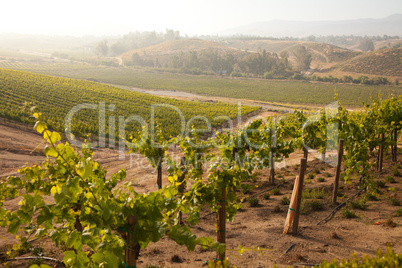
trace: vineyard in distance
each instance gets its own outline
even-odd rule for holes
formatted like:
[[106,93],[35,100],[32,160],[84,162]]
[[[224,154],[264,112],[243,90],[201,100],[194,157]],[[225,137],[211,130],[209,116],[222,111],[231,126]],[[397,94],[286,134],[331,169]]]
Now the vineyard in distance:
[[[193,39],[179,37],[168,40],[161,34],[151,43],[133,43],[139,36],[128,36],[94,42],[82,47],[66,47],[57,51],[50,48],[11,50],[0,46],[0,266],[10,267],[253,267],[402,267],[402,102],[401,40],[388,36],[373,38],[372,52],[363,50],[364,38],[271,39],[245,37]],[[283,233],[289,216],[293,220],[288,233]],[[300,61],[303,55],[310,59],[307,67]]]

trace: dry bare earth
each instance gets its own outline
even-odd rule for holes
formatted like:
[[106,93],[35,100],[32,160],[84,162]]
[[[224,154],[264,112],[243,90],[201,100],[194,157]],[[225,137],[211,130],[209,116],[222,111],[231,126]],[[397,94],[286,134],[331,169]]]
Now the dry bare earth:
[[[227,244],[229,261],[239,267],[272,267],[275,263],[279,268],[296,263],[320,263],[323,259],[346,258],[355,252],[359,258],[364,254],[372,255],[379,247],[384,251],[391,244],[396,252],[402,253],[402,217],[395,217],[391,219],[397,227],[390,227],[385,224],[400,206],[392,206],[388,196],[395,194],[401,201],[402,185],[402,177],[395,177],[396,183],[387,183],[385,188],[381,188],[380,201],[369,201],[367,210],[354,210],[359,219],[345,219],[339,211],[332,220],[317,226],[317,222],[327,216],[333,208],[330,204],[330,194],[324,198],[324,211],[311,212],[300,217],[300,235],[283,235],[282,231],[288,207],[281,204],[281,198],[291,195],[291,185],[298,172],[298,166],[291,166],[277,172],[278,184],[283,178],[285,183],[279,187],[281,195],[273,195],[267,200],[263,199],[263,195],[258,195],[259,203],[258,207],[251,207],[248,203],[244,203],[244,209],[238,212],[233,222],[227,224]],[[25,164],[37,164],[44,160],[44,155],[29,154],[41,140],[40,136],[26,129],[0,124],[0,155],[2,163],[0,171],[1,177],[14,173],[19,166]],[[138,268],[151,264],[167,267],[202,267],[207,260],[215,259],[215,253],[211,251],[203,251],[198,248],[193,252],[188,252],[184,246],[179,246],[165,237],[157,243],[152,244],[146,249],[141,251]],[[146,160],[139,156],[134,156],[131,161],[128,155],[124,161],[118,161],[118,152],[108,149],[95,151],[95,157],[102,165],[107,167],[109,175],[123,168],[127,169],[127,180],[135,180],[137,190],[143,192],[156,190],[156,174],[147,164]],[[319,169],[322,174],[316,174],[314,180],[307,180],[306,188],[324,188],[329,192],[332,188],[335,168],[315,160],[308,163],[307,175]],[[215,236],[215,216],[211,215],[201,220],[199,224],[190,228],[199,236]],[[44,241],[36,241],[31,244],[37,247],[43,246],[45,256],[62,259],[62,251],[53,247],[51,243],[45,239]],[[260,186],[246,196],[261,193],[273,186],[267,184],[269,171],[263,170],[255,184]],[[6,251],[14,240],[3,227],[0,231],[0,253]],[[247,248],[258,247],[264,248],[263,254],[255,251],[247,251],[240,257],[235,250],[239,244]],[[337,199],[341,202],[359,191],[352,185],[343,185],[344,198]],[[386,171],[380,175],[374,171],[375,176],[383,178],[389,175],[395,164],[386,159],[384,166]],[[10,262],[10,267],[27,267],[27,261]],[[8,208],[16,207],[19,200],[18,198],[5,203]],[[297,244],[286,254],[284,252],[293,242]],[[318,182],[317,177],[325,177],[326,182]],[[275,206],[280,206],[280,212],[274,213]],[[388,187],[395,187],[395,192],[387,191]],[[329,173],[329,177],[324,176],[325,172]],[[203,215],[209,213],[206,208]],[[171,259],[176,255],[175,262]],[[402,164],[400,155],[399,164]]]

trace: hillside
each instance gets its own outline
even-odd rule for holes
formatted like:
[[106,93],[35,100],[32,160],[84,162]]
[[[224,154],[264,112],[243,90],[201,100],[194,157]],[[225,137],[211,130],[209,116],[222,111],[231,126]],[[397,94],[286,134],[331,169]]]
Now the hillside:
[[269,52],[279,53],[286,50],[293,51],[297,46],[302,45],[306,47],[312,55],[315,60],[326,63],[338,62],[353,58],[361,53],[329,44],[320,43],[314,42],[282,40],[238,40],[234,39],[232,40],[228,40],[222,43],[230,47],[235,48],[240,50],[253,51],[255,52],[264,49]]
[[164,42],[160,44],[155,45],[144,48],[132,50],[125,53],[121,56],[124,62],[127,63],[133,61],[133,56],[141,57],[142,62],[147,61],[158,62],[154,65],[160,65],[160,67],[165,67],[169,62],[173,56],[177,56],[184,53],[185,54],[191,52],[213,51],[221,55],[225,55],[228,51],[232,54],[244,54],[244,53],[235,49],[229,48],[223,45],[216,42],[198,39],[181,39],[179,40],[173,40]]
[[269,52],[273,52],[278,53],[291,47],[294,46],[299,43],[299,41],[281,40],[249,40],[233,39],[229,39],[224,41],[221,43],[229,47],[241,50],[253,52],[256,52],[264,49]]
[[354,51],[336,46],[329,44],[310,42],[303,42],[302,45],[306,46],[311,52],[313,54],[318,55],[324,58],[323,62],[328,62],[328,63],[345,61],[346,60],[353,58],[361,54],[361,52],[355,51]]
[[[0,116],[15,121],[32,122],[32,112],[28,109],[34,105],[43,115],[43,120],[47,121],[50,127],[58,131],[64,131],[66,127],[65,122],[69,113],[75,109],[76,113],[73,113],[71,130],[74,135],[83,137],[87,134],[102,134],[106,136],[121,137],[119,126],[121,121],[134,117],[131,121],[125,123],[125,130],[134,135],[141,129],[141,125],[147,125],[151,117],[155,115],[155,120],[162,126],[165,136],[176,135],[181,131],[177,126],[196,116],[205,116],[213,126],[218,126],[221,121],[214,119],[218,116],[223,116],[234,118],[238,115],[237,105],[221,103],[211,103],[182,101],[170,98],[164,98],[136,92],[93,82],[55,77],[19,71],[0,69]],[[245,114],[259,108],[243,106],[241,111]],[[102,106],[104,115],[103,122],[100,117]],[[115,120],[115,127],[107,118]],[[157,104],[153,115],[151,115],[152,108]],[[87,103],[93,106],[79,106]],[[194,121],[195,126],[200,125]]]
[[180,39],[178,40],[174,40],[168,41],[155,45],[144,48],[133,50],[124,54],[123,56],[129,56],[136,52],[141,54],[152,55],[164,55],[169,54],[167,55],[177,54],[181,52],[196,51],[208,49],[228,50],[226,47],[216,42],[198,39]]
[[402,48],[395,49],[391,48],[379,50],[367,53],[348,62],[339,66],[341,71],[361,73],[367,74],[382,75],[387,76],[402,77]]

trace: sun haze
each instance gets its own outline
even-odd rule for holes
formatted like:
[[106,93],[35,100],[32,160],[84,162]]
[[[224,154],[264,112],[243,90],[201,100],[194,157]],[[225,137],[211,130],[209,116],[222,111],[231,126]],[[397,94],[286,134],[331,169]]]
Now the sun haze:
[[66,35],[99,35],[122,34],[132,31],[149,31],[154,30],[163,32],[166,28],[178,30],[183,34],[194,35],[214,34],[227,29],[256,22],[275,20],[299,20],[303,21],[336,20],[367,18],[380,18],[396,13],[402,13],[402,2],[398,0],[387,0],[383,1],[367,0],[346,1],[342,0],[334,2],[310,0],[302,1],[297,0],[275,1],[258,0],[242,1],[214,1],[210,0],[202,1],[183,1],[179,0],[165,1],[124,1],[120,0],[110,1],[80,1],[76,0],[66,1],[56,1],[44,0],[34,1],[21,0],[17,1],[8,1],[2,4],[2,14],[0,18],[0,33],[7,33],[11,32],[33,34]]

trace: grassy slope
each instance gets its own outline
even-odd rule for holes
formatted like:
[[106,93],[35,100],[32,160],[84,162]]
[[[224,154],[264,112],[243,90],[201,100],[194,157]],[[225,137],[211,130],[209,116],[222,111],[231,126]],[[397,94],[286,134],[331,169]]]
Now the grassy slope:
[[[0,115],[8,118],[25,122],[29,121],[32,112],[22,112],[21,108],[25,102],[31,102],[30,106],[35,105],[55,130],[64,131],[64,121],[68,112],[78,104],[89,103],[97,105],[102,102],[106,105],[113,104],[116,108],[111,112],[106,109],[106,115],[121,116],[125,118],[133,115],[142,117],[146,122],[151,118],[151,105],[168,105],[173,106],[183,113],[183,117],[187,120],[196,116],[204,116],[209,119],[212,125],[217,126],[216,116],[227,116],[235,119],[239,108],[235,105],[224,103],[208,103],[184,101],[170,98],[164,98],[151,95],[138,93],[128,90],[92,82],[48,76],[25,72],[0,69]],[[94,133],[99,129],[98,122],[98,112],[93,109],[83,109],[73,118],[77,131],[82,130],[87,133]],[[177,134],[180,121],[178,113],[170,108],[156,108],[155,117],[161,124],[167,134]],[[258,108],[242,106],[243,115]]]
[[362,56],[352,60],[347,63],[341,65],[340,68],[343,71],[349,71],[359,73],[372,74],[390,76],[402,77],[402,48],[396,49],[389,48],[368,53]]

